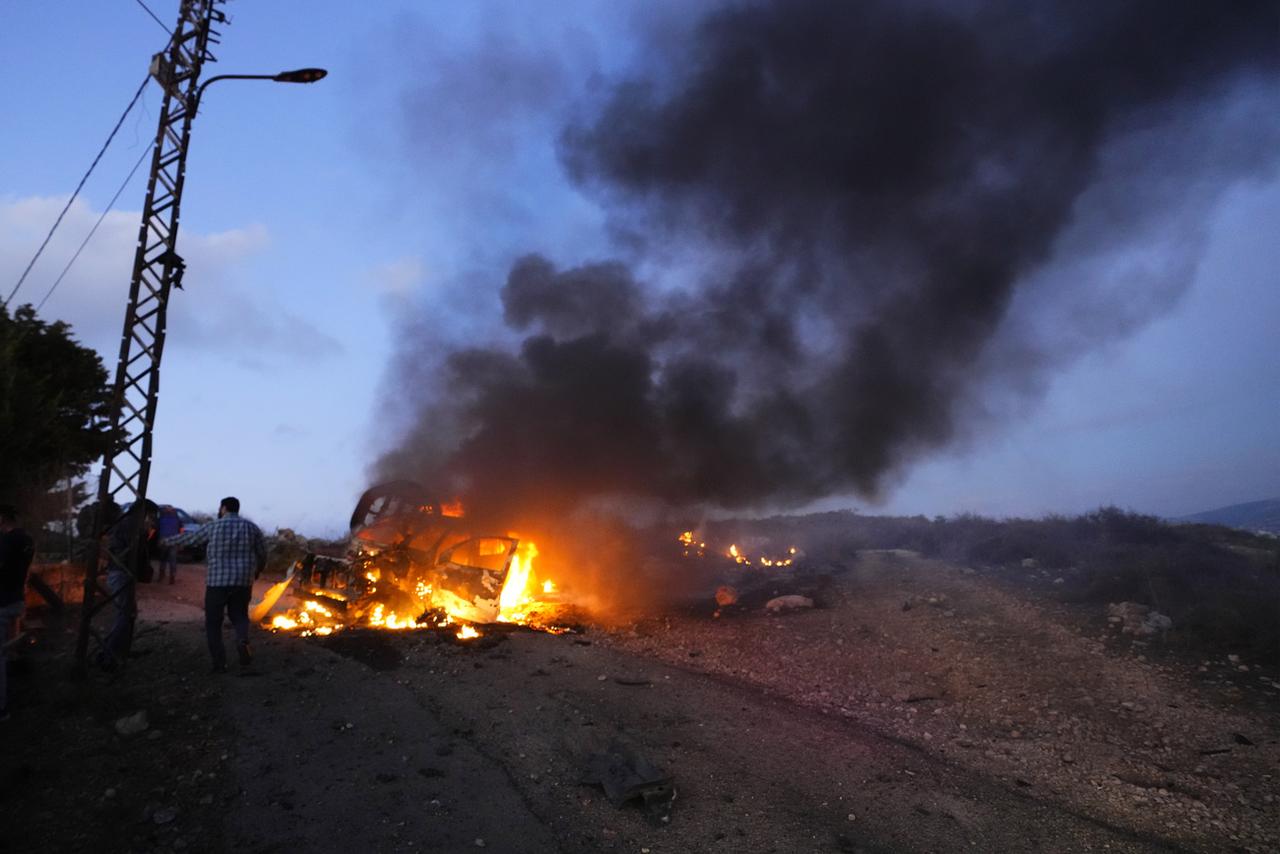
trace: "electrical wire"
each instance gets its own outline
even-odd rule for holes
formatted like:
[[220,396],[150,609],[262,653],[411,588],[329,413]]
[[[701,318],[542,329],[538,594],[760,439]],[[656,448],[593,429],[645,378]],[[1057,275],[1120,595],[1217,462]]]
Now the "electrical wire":
[[69,271],[114,205],[128,185],[146,158],[151,152],[151,148],[145,148],[121,185],[104,209],[101,214],[80,245],[57,278],[50,287],[35,309],[38,313],[45,303],[57,288]]
[[92,173],[131,110],[139,99],[151,78],[149,73],[143,80],[138,89],[120,117],[75,190],[58,216],[44,240],[10,292],[2,305],[7,305],[11,302],[51,239],[85,183]]
[[173,33],[164,23],[147,5],[143,0],[136,0],[139,6],[141,6],[154,21],[172,37]]

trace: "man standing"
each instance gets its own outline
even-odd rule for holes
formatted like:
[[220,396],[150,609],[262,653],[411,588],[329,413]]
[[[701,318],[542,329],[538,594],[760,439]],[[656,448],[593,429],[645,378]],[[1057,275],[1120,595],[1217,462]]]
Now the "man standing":
[[130,655],[137,617],[137,584],[139,580],[148,581],[151,576],[149,549],[156,525],[157,507],[150,499],[133,504],[121,514],[109,530],[106,572],[106,588],[115,611],[114,621],[104,640],[96,659],[99,665],[109,672],[118,670]]
[[26,579],[34,554],[34,542],[27,533],[16,525],[17,510],[11,505],[0,505],[0,720],[8,719],[7,692],[7,658],[2,646],[9,641],[17,622],[24,612]]
[[253,580],[260,575],[266,563],[266,547],[262,532],[254,523],[239,516],[240,502],[236,497],[227,497],[220,502],[217,520],[191,532],[163,540],[161,546],[178,548],[193,545],[206,544],[207,573],[205,603],[206,630],[214,673],[226,672],[226,654],[222,639],[222,626],[225,615],[230,618],[236,634],[239,663],[244,668],[252,663],[252,655],[248,640],[248,608]]
[[170,545],[163,545],[164,540],[176,536],[182,532],[182,525],[175,508],[169,505],[161,505],[157,526],[157,536],[161,541],[159,557],[160,561],[158,582],[163,582],[167,568],[169,584],[174,584],[176,579],[177,547]]

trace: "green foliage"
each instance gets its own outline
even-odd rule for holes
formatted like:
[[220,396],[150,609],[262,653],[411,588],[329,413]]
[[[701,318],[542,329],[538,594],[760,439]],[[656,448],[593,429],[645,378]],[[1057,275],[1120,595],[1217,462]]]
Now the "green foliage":
[[110,395],[106,372],[96,352],[76,342],[67,323],[40,321],[31,305],[23,305],[10,314],[6,307],[0,307],[0,500],[17,504],[36,519],[46,515],[49,491],[60,480],[80,474],[108,448],[109,436],[105,425]]
[[[1280,541],[1214,525],[1171,524],[1155,517],[1107,507],[1076,517],[997,520],[966,516],[932,524],[932,541],[940,545],[928,554],[950,560],[1003,569],[1016,577],[1046,570],[1065,579],[1060,593],[1073,601],[1095,604],[1132,600],[1149,606],[1173,618],[1175,627],[1170,640],[1191,647],[1247,652],[1259,660],[1274,663],[1280,659],[1280,623],[1275,617],[1280,598]],[[1033,568],[1022,565],[1029,558]]]

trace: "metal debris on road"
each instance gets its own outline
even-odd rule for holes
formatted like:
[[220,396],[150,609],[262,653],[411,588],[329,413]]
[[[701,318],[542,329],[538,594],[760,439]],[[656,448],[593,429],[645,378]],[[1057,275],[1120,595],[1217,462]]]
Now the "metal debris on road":
[[600,785],[613,806],[620,808],[629,801],[640,798],[644,810],[650,819],[665,823],[669,820],[676,791],[673,784],[674,778],[635,753],[628,747],[616,741],[611,743],[607,752],[594,754],[588,757],[582,783],[589,785]]

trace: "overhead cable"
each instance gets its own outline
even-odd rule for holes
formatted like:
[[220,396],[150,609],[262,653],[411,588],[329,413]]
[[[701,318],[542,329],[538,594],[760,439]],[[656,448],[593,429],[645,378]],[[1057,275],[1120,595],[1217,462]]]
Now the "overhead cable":
[[147,5],[143,0],[136,0],[139,6],[141,6],[154,21],[172,37],[173,33],[164,23]]
[[137,102],[151,78],[149,73],[143,80],[96,156],[52,226],[49,232],[4,302],[5,306],[11,302],[56,231],[61,222],[113,139],[129,113]]
[[97,220],[67,264],[36,307],[37,313],[53,293],[76,261],[87,244],[130,182],[145,159],[151,152],[151,147],[144,149],[125,179],[106,206]]

